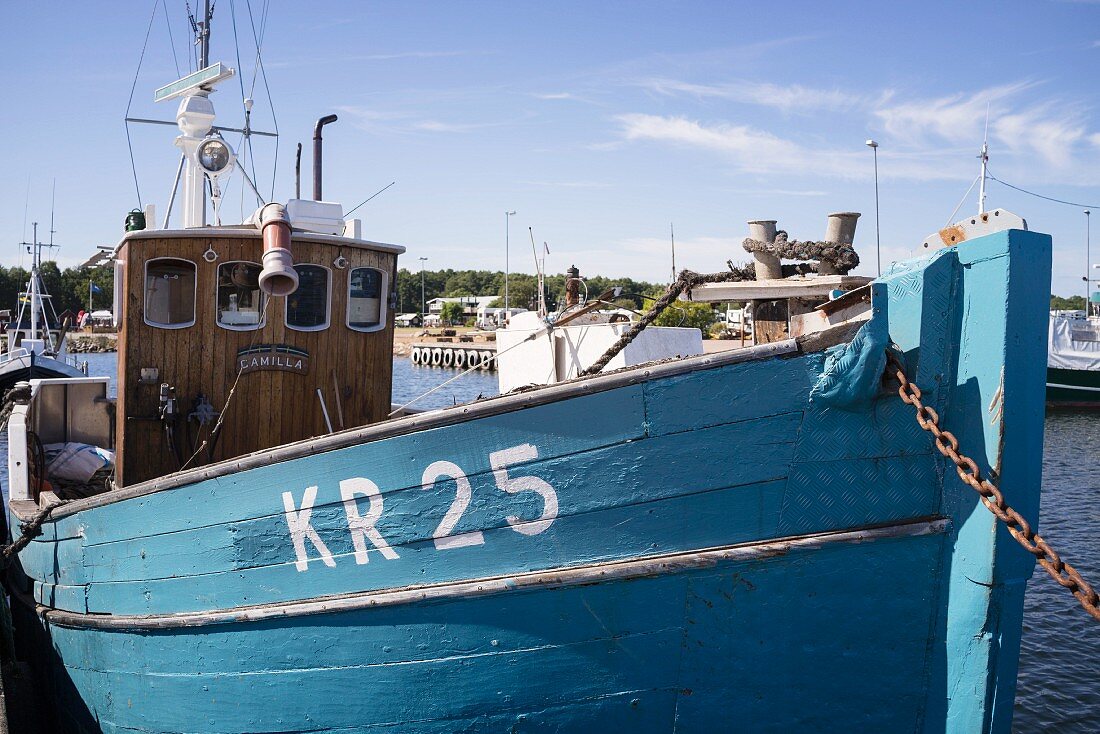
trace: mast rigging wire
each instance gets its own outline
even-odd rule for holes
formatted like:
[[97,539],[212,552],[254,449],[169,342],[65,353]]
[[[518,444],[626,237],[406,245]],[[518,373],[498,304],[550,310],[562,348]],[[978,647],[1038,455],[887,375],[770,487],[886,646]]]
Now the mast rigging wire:
[[[269,6],[268,0],[265,0],[261,13],[260,26],[257,43],[257,59],[254,64],[253,73],[253,77],[250,84],[250,95],[254,94],[259,68],[259,60],[260,50],[264,41],[266,32],[266,28]],[[249,5],[250,22],[254,22],[252,19],[250,4]],[[255,27],[253,29],[255,34]]]
[[1012,185],[997,178],[987,171],[987,177],[1007,187],[1028,195],[1056,203],[1082,208],[1087,208],[1091,209],[1100,208],[1100,204],[1084,204],[1072,202],[1051,197],[1040,194]]
[[[257,33],[255,22],[251,7],[251,0],[246,0],[246,4],[249,14],[249,19],[253,34],[254,41],[256,45],[256,57],[259,73],[262,77],[276,135],[279,136],[279,127],[271,93],[262,59],[262,32],[266,30],[266,21],[269,4],[265,1],[263,13],[261,20],[261,33]],[[274,192],[277,175],[279,148],[276,144],[274,157],[270,200],[275,200]],[[253,80],[253,89],[256,84]]]
[[[153,7],[138,64],[136,69],[126,110],[125,117],[129,116],[136,87],[151,31],[152,26],[160,0],[154,0]],[[128,120],[125,124],[127,142],[139,208],[143,208],[142,199],[138,179]]]
[[[195,20],[194,15],[187,0],[185,0],[185,6],[188,19],[191,25],[193,35],[198,36],[199,30],[197,22]],[[188,54],[188,59],[189,71],[195,71],[196,67],[195,56],[197,52],[197,45],[192,42],[192,52]]]
[[[242,136],[242,153],[246,158],[242,166],[242,170],[246,170],[249,164],[252,168],[252,181],[259,181],[255,168],[255,158],[252,146],[250,111],[245,102],[247,96],[244,89],[243,77],[239,70],[243,69],[240,54],[240,47],[236,19],[234,0],[230,0],[231,10],[231,22],[233,33],[238,72],[237,76],[240,90],[242,109],[245,117],[244,132]],[[244,189],[242,186],[242,220],[243,218],[243,207]],[[262,202],[262,198],[257,196],[258,201]]]
[[964,194],[955,208],[949,216],[945,225],[945,226],[949,226],[953,223],[954,218],[981,177],[980,173],[974,180]]
[[167,28],[169,36],[173,60],[177,74],[177,78],[182,77],[182,73],[180,71],[177,52],[174,43],[174,37],[172,33],[172,28],[171,21],[168,10],[166,6],[165,0],[161,0],[161,4],[164,10]]
[[347,217],[356,210],[376,197],[392,186],[395,185],[396,181],[394,181],[373,194],[347,212],[343,216]]

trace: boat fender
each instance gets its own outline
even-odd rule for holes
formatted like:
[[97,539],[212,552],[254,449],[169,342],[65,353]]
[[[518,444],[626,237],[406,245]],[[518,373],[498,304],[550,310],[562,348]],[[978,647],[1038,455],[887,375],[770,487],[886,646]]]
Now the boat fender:
[[886,363],[886,352],[889,342],[885,314],[875,313],[872,318],[861,327],[850,343],[832,348],[826,352],[824,369],[810,393],[810,401],[822,406],[826,406],[854,412],[865,410],[881,389],[881,379]]
[[263,268],[258,278],[259,287],[270,296],[286,296],[295,292],[298,286],[298,275],[293,266],[292,254],[290,249],[291,233],[289,218],[283,205],[278,203],[269,203],[260,210],[260,225],[263,241]]

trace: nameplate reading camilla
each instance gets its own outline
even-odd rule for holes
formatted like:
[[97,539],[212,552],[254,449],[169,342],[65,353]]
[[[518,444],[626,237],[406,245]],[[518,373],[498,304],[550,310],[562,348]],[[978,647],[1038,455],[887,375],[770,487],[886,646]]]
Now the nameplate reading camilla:
[[238,371],[244,373],[262,370],[278,370],[306,374],[309,369],[309,355],[306,350],[282,344],[267,344],[249,347],[238,351],[237,358],[237,365]]

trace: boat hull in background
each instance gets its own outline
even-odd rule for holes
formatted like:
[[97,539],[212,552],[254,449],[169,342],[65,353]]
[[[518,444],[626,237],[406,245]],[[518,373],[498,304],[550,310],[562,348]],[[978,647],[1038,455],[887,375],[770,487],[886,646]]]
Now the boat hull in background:
[[1088,370],[1048,368],[1047,375],[1047,403],[1053,407],[1074,408],[1100,408],[1100,370]]
[[25,354],[15,356],[0,363],[0,395],[4,394],[18,382],[25,382],[31,379],[45,379],[79,377],[83,377],[84,373],[79,369],[56,358],[37,356],[32,367],[30,355]]

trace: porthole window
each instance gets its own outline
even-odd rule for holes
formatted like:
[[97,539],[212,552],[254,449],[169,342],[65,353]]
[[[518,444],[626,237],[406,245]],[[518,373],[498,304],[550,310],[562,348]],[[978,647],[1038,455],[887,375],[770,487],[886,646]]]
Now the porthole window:
[[145,323],[156,327],[173,329],[189,327],[195,323],[196,286],[196,264],[186,260],[171,258],[156,258],[146,262],[145,271],[144,316]]
[[259,287],[258,282],[261,266],[255,263],[240,261],[222,263],[218,269],[217,292],[217,322],[219,326],[232,330],[253,330],[263,327],[266,296]]
[[349,271],[348,292],[347,326],[353,330],[366,332],[378,330],[384,326],[385,318],[386,281],[385,274],[380,270],[372,268],[356,268]]
[[300,278],[297,290],[286,298],[286,324],[289,328],[301,331],[312,331],[325,329],[329,326],[330,274],[327,268],[315,265],[295,265],[294,268]]

